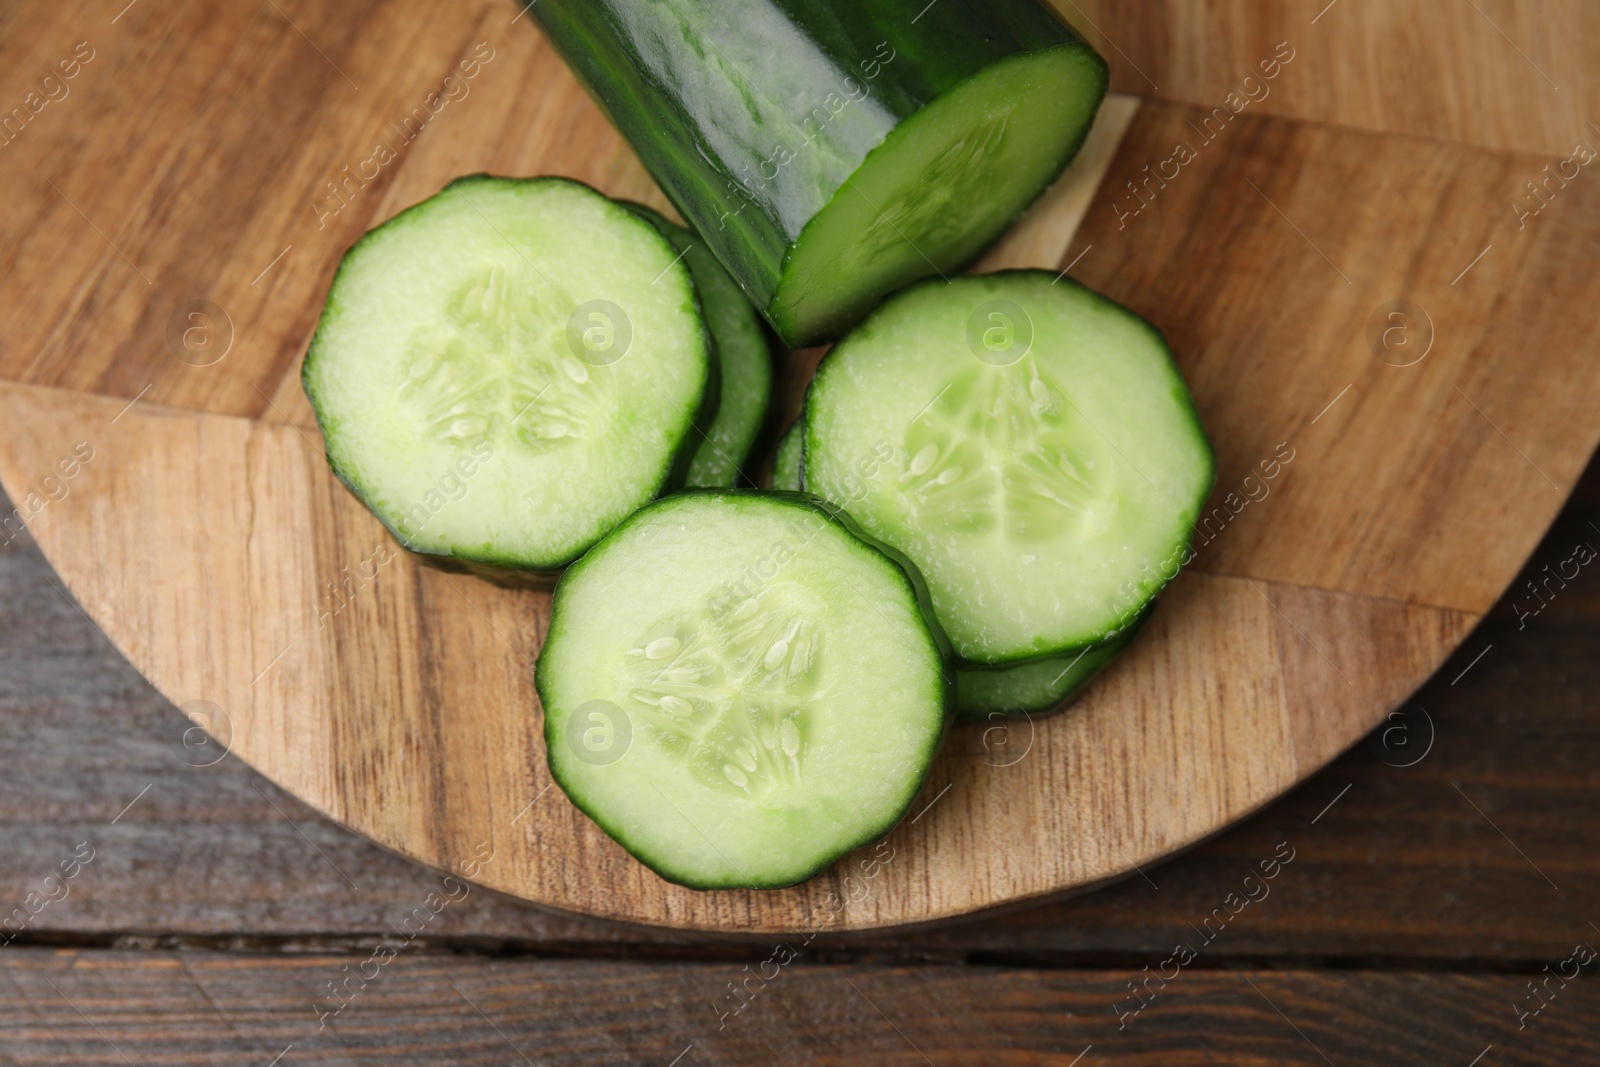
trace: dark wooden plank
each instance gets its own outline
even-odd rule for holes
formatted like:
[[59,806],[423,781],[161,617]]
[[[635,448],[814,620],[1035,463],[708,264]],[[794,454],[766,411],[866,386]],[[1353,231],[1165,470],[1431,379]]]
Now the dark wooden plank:
[[[1410,769],[1385,766],[1365,744],[1253,819],[1183,857],[1088,896],[934,930],[819,940],[819,952],[1054,963],[1112,958],[1152,962],[1235,891],[1250,867],[1287,840],[1297,853],[1266,899],[1239,915],[1213,949],[1231,957],[1473,959],[1517,963],[1548,958],[1569,940],[1573,924],[1600,917],[1593,888],[1600,870],[1600,781],[1594,768],[1600,665],[1592,654],[1600,628],[1600,581],[1587,568],[1521,629],[1511,605],[1535,602],[1508,599],[1415,701],[1432,714],[1438,737],[1427,757]],[[434,889],[435,876],[326,822],[230,757],[208,767],[208,750],[183,747],[189,722],[140,679],[53,584],[56,580],[23,535],[0,554],[0,747],[9,757],[0,785],[0,902],[21,902],[81,841],[93,842],[95,858],[63,899],[33,917],[19,942],[157,944],[173,940],[304,947],[370,940]],[[503,951],[699,953],[742,959],[740,944],[556,915],[481,890],[431,923],[426,937]],[[1594,466],[1528,568],[1529,577],[1562,563],[1579,540],[1599,545],[1600,465]],[[1494,828],[1497,824],[1560,889],[1558,893]],[[1454,685],[1450,683],[1489,644],[1493,648]],[[1325,814],[1318,813],[1348,785],[1352,788]]]
[[53,953],[31,950],[13,954],[0,981],[10,1009],[0,1016],[0,1038],[10,1063],[153,1064],[244,1062],[296,1064],[679,1064],[683,1067],[769,1063],[816,1065],[1074,1065],[1291,1065],[1468,1064],[1492,1046],[1492,1065],[1548,1065],[1592,1062],[1600,1013],[1600,979],[1586,971],[1563,986],[1552,980],[1553,999],[1519,1031],[1515,1006],[1527,993],[1521,976],[1283,970],[1181,970],[1136,1016],[1118,1015],[1112,1005],[1133,1005],[1125,971],[791,965],[778,970],[739,1014],[720,1018],[713,1004],[740,971],[728,965],[533,960],[489,961],[403,953],[350,984],[348,1004],[320,1030],[319,999],[359,956],[232,956],[209,953]]

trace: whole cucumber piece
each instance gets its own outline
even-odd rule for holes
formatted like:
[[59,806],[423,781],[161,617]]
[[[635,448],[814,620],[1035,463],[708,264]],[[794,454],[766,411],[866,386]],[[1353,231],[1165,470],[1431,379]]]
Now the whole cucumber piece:
[[1035,0],[937,0],[922,7],[899,0],[746,0],[733,7],[716,0],[538,0],[527,8],[687,221],[699,232],[786,343],[798,347],[835,339],[888,293],[919,277],[955,270],[993,240],[1060,172],[1082,144],[1106,88],[1107,67],[1095,51]]

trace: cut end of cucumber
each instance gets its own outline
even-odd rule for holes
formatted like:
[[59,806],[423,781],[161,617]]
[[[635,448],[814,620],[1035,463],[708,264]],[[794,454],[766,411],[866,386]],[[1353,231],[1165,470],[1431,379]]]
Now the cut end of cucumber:
[[519,570],[552,570],[568,563],[628,514],[661,492],[690,443],[707,384],[711,358],[695,291],[676,251],[651,225],[579,183],[561,179],[506,179],[477,176],[463,179],[367,234],[342,261],[304,367],[304,383],[324,434],[331,466],[408,548],[424,554]]
[[767,314],[785,341],[796,348],[834,339],[889,292],[919,277],[955,269],[987,245],[1058,175],[1085,138],[1108,82],[1105,62],[1088,46],[1077,42],[1049,50],[1020,54],[986,68],[896,127],[806,226],[790,250]]
[[571,799],[624,847],[666,879],[696,888],[770,888],[794,884],[890,830],[916,795],[942,735],[950,696],[944,656],[924,617],[912,582],[898,564],[853,533],[822,505],[795,495],[709,490],[669,497],[638,512],[567,572],[556,591],[549,634],[536,670],[551,771]]
[[826,356],[807,396],[804,460],[807,489],[847,508],[867,533],[906,554],[926,579],[939,620],[963,660],[995,665],[1099,644],[1131,623],[1185,562],[1192,524],[1214,480],[1214,459],[1182,380],[1158,331],[1138,316],[1075,283],[1038,270],[923,282],[889,300]]
[[777,445],[773,460],[771,485],[774,490],[796,492],[803,491],[803,415],[784,432]]

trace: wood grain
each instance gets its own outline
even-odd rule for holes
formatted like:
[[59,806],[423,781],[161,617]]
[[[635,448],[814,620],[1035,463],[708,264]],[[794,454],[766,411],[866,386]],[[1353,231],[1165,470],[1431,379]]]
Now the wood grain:
[[[331,602],[325,596],[388,544],[380,528],[327,473],[297,385],[297,357],[337,254],[358,232],[466,170],[568,173],[611,193],[660,201],[637,163],[532,31],[495,3],[468,12],[424,3],[216,14],[139,5],[104,31],[105,52],[79,74],[80,89],[3,150],[33,162],[0,175],[38,222],[8,216],[13,328],[0,359],[0,482],[27,508],[31,531],[85,610],[165,696],[222,708],[235,753],[326,815],[426,864],[452,870],[491,849],[482,884],[573,911],[695,929],[774,930],[802,927],[854,862],[784,893],[690,893],[650,876],[549,788],[530,671],[549,601],[390,560]],[[1507,152],[1240,115],[1128,222],[1110,194],[1159,162],[1203,111],[1159,102],[1141,107],[1080,232],[1078,276],[1145,313],[1168,333],[1222,459],[1217,505],[1283,443],[1295,451],[1267,497],[1232,519],[1173,588],[1146,636],[1073,713],[1035,724],[1029,743],[1008,736],[1003,759],[981,730],[957,731],[931,775],[923,814],[893,835],[897,858],[831,926],[846,929],[930,921],[1092,885],[1199,841],[1302,780],[1368,729],[1454,650],[1533,546],[1595,445],[1597,307],[1584,266],[1600,221],[1600,195],[1575,182],[1527,231],[1506,235],[1501,201],[1539,161]],[[327,183],[483,40],[496,56],[377,179],[330,202]],[[1400,296],[1428,306],[1440,334],[1426,361],[1400,369],[1375,361],[1361,334],[1375,306]],[[221,309],[235,336],[225,358],[202,368],[180,360],[165,334],[174,312],[203,297]],[[81,442],[95,451],[62,499],[34,508],[44,478]],[[26,8],[34,42],[66,41],[87,8]],[[174,34],[195,45],[189,66],[167,74],[144,56]],[[285,103],[230,117],[261,78]],[[147,108],[124,124],[125,73],[149,93]],[[130,129],[143,147],[117,166],[67,167],[110,158]],[[1484,241],[1499,253],[1452,281]],[[1056,231],[1016,247],[1065,249]],[[258,196],[241,195],[236,171],[260,182]]]
[[[1600,134],[1590,123],[1600,112],[1600,75],[1590,57],[1590,44],[1600,36],[1600,9],[1585,0],[1474,0],[1446,3],[1430,0],[1296,0],[1267,4],[1243,0],[1051,0],[1052,5],[1091,40],[1112,65],[1114,90],[1212,108],[1253,95],[1252,112],[1449,140],[1539,155],[1544,163],[1568,156],[1576,142],[1596,145]],[[1280,42],[1293,51],[1294,59],[1263,87],[1260,63],[1272,60]]]
[[[822,935],[814,944],[830,958],[1011,962],[1059,967],[1121,959],[1138,969],[1235,889],[1245,870],[1288,840],[1299,854],[1269,903],[1232,927],[1218,950],[1232,958],[1341,960],[1347,966],[1387,955],[1437,966],[1522,965],[1565,949],[1567,919],[1600,912],[1600,782],[1589,758],[1600,738],[1589,694],[1600,690],[1600,663],[1591,655],[1600,622],[1600,585],[1586,572],[1522,629],[1511,605],[1535,602],[1524,585],[1565,561],[1600,521],[1600,466],[1595,465],[1504,603],[1411,702],[1431,712],[1435,742],[1413,768],[1387,766],[1363,743],[1260,814],[1189,853],[1094,894],[932,930]],[[0,747],[11,756],[0,784],[0,827],[8,852],[0,871],[0,901],[21,902],[78,842],[92,842],[98,856],[69,899],[37,916],[15,943],[303,951],[315,947],[356,952],[435,887],[436,876],[323,820],[237,761],[184,741],[189,722],[146,683],[52,584],[56,580],[25,536],[0,556]],[[459,952],[672,955],[745,962],[749,945],[726,931],[697,935],[558,915],[485,890],[443,912],[425,937],[435,949]],[[1561,889],[1553,891],[1494,827],[1498,825]],[[1469,807],[1452,782],[1492,814],[1493,825]]]
[[[226,711],[235,753],[326,814],[432,866],[455,871],[484,843],[501,859],[479,878],[494,888],[586,913],[696,927],[791,928],[805,921],[841,872],[780,893],[697,893],[665,885],[627,857],[548,786],[529,667],[549,604],[545,595],[505,591],[394,558],[336,614],[327,613],[323,581],[384,545],[381,527],[324,470],[318,453],[297,427],[163,409],[17,385],[0,392],[0,409],[23,427],[0,450],[0,470],[40,469],[84,439],[102,456],[79,471],[70,496],[36,515],[31,527],[80,601],[118,646],[176,704],[204,699]],[[958,732],[932,772],[925,795],[941,807],[898,837],[912,862],[890,866],[872,894],[843,918],[848,927],[928,920],[1099,881],[1196,840],[1294,784],[1298,768],[1321,764],[1434,668],[1474,620],[1460,613],[1236,577],[1193,573],[1176,583],[1143,640],[1072,714],[1041,721],[1024,758],[997,755],[978,729]],[[118,576],[146,571],[168,577],[134,597],[123,596]],[[1011,845],[1020,827],[1030,832],[1025,864]],[[1204,661],[1237,664],[1225,673],[1195,670]],[[1295,710],[1314,698],[1317,717]],[[1386,671],[1364,666],[1381,654]]]
[[[1203,543],[1194,567],[1476,612],[1486,611],[1509,580],[1505,571],[1473,564],[1480,547],[1499,546],[1513,565],[1525,558],[1557,511],[1599,438],[1600,364],[1585,355],[1600,347],[1600,305],[1566,301],[1600,241],[1600,182],[1572,186],[1520,231],[1507,210],[1525,176],[1538,173],[1540,161],[1458,145],[1242,115],[1205,141],[1202,109],[1144,105],[1077,237],[1089,250],[1074,275],[1148,317],[1166,331],[1218,451],[1220,490],[1249,495],[1243,480],[1284,441],[1296,454],[1259,504],[1248,503],[1211,544]],[[1367,335],[1374,313],[1397,298],[1419,305],[1432,324],[1432,348],[1412,366],[1396,366],[1376,358]],[[1197,156],[1169,182],[1143,182],[1181,144],[1191,144]],[[1563,371],[1539,374],[1524,358],[1531,343]]]
[[1584,1062],[1600,1012],[1600,986],[1589,974],[1572,982],[1521,1032],[1512,1008],[1527,993],[1523,976],[1243,969],[1183,971],[1121,1030],[1112,1003],[1134,1003],[1125,972],[819,966],[794,962],[776,973],[744,1011],[719,1023],[713,1004],[739,967],[580,961],[468,961],[404,951],[365,981],[350,981],[355,997],[319,1031],[316,997],[345,976],[348,957],[222,957],[205,953],[16,953],[0,981],[14,1010],[0,1020],[0,1037],[16,1062],[94,1064],[250,1061],[313,1064],[670,1064],[796,1063],[826,1067],[867,1062],[944,1067],[1066,1067],[1092,1047],[1093,1062],[1133,1065],[1391,1065],[1398,1062],[1466,1065],[1492,1045],[1497,1064],[1556,1065]]

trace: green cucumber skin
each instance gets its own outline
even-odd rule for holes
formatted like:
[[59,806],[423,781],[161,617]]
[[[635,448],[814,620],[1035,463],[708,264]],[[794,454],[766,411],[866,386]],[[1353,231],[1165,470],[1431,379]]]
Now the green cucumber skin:
[[[1052,278],[1054,282],[1078,288],[1120,311],[1146,329],[1164,353],[1175,374],[1182,378],[1165,336],[1159,328],[1135,311],[1071,278],[1035,268],[1017,268],[985,273],[984,278],[1031,275]],[[1215,447],[1206,431],[1194,403],[1192,394],[1187,388],[1182,392],[1187,416],[1204,447],[1210,474],[1203,494],[1199,494],[1195,516],[1191,519],[1189,533],[1182,543],[1184,562],[1192,557],[1192,541],[1195,523],[1204,511],[1204,504],[1215,487],[1217,472]],[[799,419],[803,438],[801,472],[804,485],[805,455],[811,450],[812,432],[806,416],[814,409],[812,393],[823,386],[831,352],[825,355],[807,386]],[[989,662],[968,661],[957,656],[954,661],[959,669],[982,669],[1014,666],[1029,659],[1073,653],[1083,646],[1079,644],[1054,649],[1033,655]],[[1139,604],[1131,605],[1124,619],[1135,610],[1139,611],[1136,629],[1147,618],[1156,600],[1182,570],[1181,564],[1173,575],[1151,590]],[[926,278],[900,289],[896,296],[921,288],[949,284],[938,278]],[[1116,640],[1114,633],[1106,636],[1105,640]]]
[[548,592],[553,590],[561,572],[560,570],[527,570],[457,557],[426,553],[413,550],[407,550],[425,565],[442,572],[466,575],[479,578],[508,589],[531,590]]
[[[508,588],[550,590],[571,559],[556,567],[531,567],[510,561],[453,555],[416,549],[380,514],[369,506],[368,510],[407,553],[421,563],[446,572],[472,575]],[[402,223],[415,213],[425,209],[433,196],[405,208],[358,238],[343,254],[329,285],[329,297],[302,362],[301,383],[324,439],[324,458],[335,477],[366,507],[365,491],[339,464],[327,446],[329,431],[310,376],[317,355],[322,322],[333,314],[340,279],[356,251],[383,228]],[[670,494],[682,485],[695,449],[714,418],[719,390],[718,367],[702,307],[700,316],[707,354],[707,382],[702,394],[701,405],[693,417],[694,430],[683,436],[655,496]],[[579,186],[598,195],[604,195],[586,183],[565,177],[510,178],[480,172],[449,179],[439,193],[485,181],[558,182]]]
[[[803,457],[804,417],[803,411],[785,431],[779,435],[772,451],[769,489],[782,491],[804,491]],[[784,469],[785,460],[793,458],[793,472]]]
[[[750,108],[721,107],[706,86],[733,81],[720,68],[744,69],[722,49],[706,50],[705,26],[726,17],[712,5],[679,4],[674,39],[664,39],[659,6],[631,0],[534,0],[525,6],[584,87],[616,126],[684,218],[700,233],[789,347],[804,347],[834,338],[792,335],[774,317],[772,305],[787,257],[808,221],[820,212],[871,152],[901,122],[974,75],[1011,56],[1060,48],[1080,50],[1100,66],[1102,96],[1109,69],[1093,49],[1037,0],[942,0],[911,19],[902,0],[749,0],[739,8],[739,23],[779,28],[819,59],[804,67],[790,55],[770,57],[775,62],[789,61],[782,93],[807,102],[838,98],[873,100],[876,109],[854,108],[848,123],[823,125],[809,142],[793,122],[767,122]],[[818,174],[772,162],[775,147],[793,142],[832,161]],[[1071,161],[1088,129],[1062,160]]]
[[[627,200],[617,200],[619,204],[647,219],[673,244],[687,253],[685,261],[699,286],[697,259],[703,254],[715,270],[722,269],[699,234],[675,223],[647,205]],[[770,415],[774,375],[770,342],[766,341],[765,322],[757,316],[756,322],[762,326],[768,372],[762,403],[762,416],[757,428],[743,454],[733,458],[736,466],[736,475],[741,481],[754,483],[748,472],[750,458]],[[709,431],[716,413],[720,412],[721,383],[726,379],[720,344],[711,330],[713,351],[719,354],[714,361],[718,378],[716,392],[719,400],[712,416],[705,421],[703,429]],[[703,317],[710,331],[711,314],[704,306],[706,298],[704,293],[698,293],[702,303]],[[679,487],[686,485],[686,477],[680,477]]]
[[666,495],[684,488],[692,461],[701,441],[705,440],[714,421],[720,403],[721,383],[721,368],[697,292],[695,298],[700,311],[707,352],[711,357],[708,363],[706,382],[699,406],[692,418],[692,428],[680,445],[658,496]]
[[[904,556],[868,536],[837,506],[808,494],[744,489],[692,488],[646,505],[614,528],[581,559],[567,569],[555,586],[544,648],[563,630],[561,583],[580,573],[588,557],[652,510],[690,494],[714,494],[723,496],[778,499],[820,515],[894,563],[919,609],[926,628],[941,656],[944,691],[944,729],[934,736],[927,751],[920,754],[931,771],[933,760],[955,720],[956,697],[954,659],[949,641],[933,615],[931,600],[919,571]],[[543,728],[549,772],[573,804],[619,844],[627,838],[620,827],[609,825],[582,796],[569,792],[547,755],[563,742],[556,733],[552,717],[542,711],[553,699],[540,674],[535,660],[534,683],[544,721]],[[921,790],[913,791],[903,808],[889,812],[881,823],[792,881],[758,887],[762,889],[780,889],[806,882],[848,854],[888,836],[910,810]],[[628,853],[663,879],[697,891],[752,888],[741,883],[700,883],[676,878],[630,848]]]
[[[957,724],[989,721],[996,717],[1011,718],[1058,714],[1068,709],[1080,699],[1092,683],[1125,651],[1156,610],[1156,602],[1152,602],[1128,627],[1100,645],[1089,647],[1091,652],[1109,648],[1113,652],[1111,656],[1066,691],[1056,700],[1047,703],[1001,707],[961,708],[959,695],[960,677],[964,674],[1014,669],[1025,664],[1013,664],[996,668],[962,664],[957,671],[958,693]],[[1076,653],[1064,653],[1040,658],[1060,662],[1064,665],[1071,663]]]
[[[674,457],[666,479],[656,496],[663,496],[680,490],[685,487],[692,462],[701,442],[705,440],[713,424],[720,405],[721,389],[721,362],[697,286],[693,286],[695,303],[701,323],[705,346],[709,356],[706,381],[702,394],[700,405],[693,417],[691,432],[685,435]],[[645,217],[646,221],[674,248],[680,247],[657,221]],[[619,200],[620,205],[640,214],[637,208],[642,206]],[[691,283],[694,274],[690,271]]]

